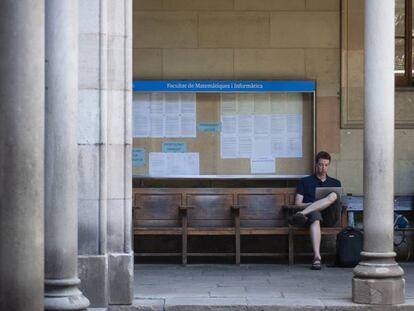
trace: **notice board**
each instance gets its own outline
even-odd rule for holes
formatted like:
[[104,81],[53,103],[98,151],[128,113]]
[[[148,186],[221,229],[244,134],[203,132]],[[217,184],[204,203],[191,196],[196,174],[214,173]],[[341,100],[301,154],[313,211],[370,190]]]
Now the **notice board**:
[[313,169],[313,162],[315,151],[315,80],[275,81],[184,81],[180,80],[166,81],[134,80],[133,107],[133,175],[137,177],[193,177],[221,178],[256,177],[264,178],[298,176],[310,174]]

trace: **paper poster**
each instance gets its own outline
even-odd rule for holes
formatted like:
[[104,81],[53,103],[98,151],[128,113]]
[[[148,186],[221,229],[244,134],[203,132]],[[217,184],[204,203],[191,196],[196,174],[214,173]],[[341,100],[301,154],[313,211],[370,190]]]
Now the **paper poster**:
[[149,176],[168,176],[191,175],[199,175],[199,153],[173,153],[153,152],[149,152]]
[[196,137],[196,116],[193,114],[185,114],[181,115],[181,137]]
[[261,115],[254,115],[254,134],[257,135],[269,135],[270,133],[270,115],[265,115],[259,114]]
[[183,153],[187,151],[187,143],[185,142],[162,142],[161,145],[161,151],[164,153]]
[[145,152],[144,148],[138,148],[134,147],[133,149],[132,147],[132,166],[135,167],[141,166],[145,165]]
[[286,113],[289,114],[298,114],[302,115],[303,113],[303,99],[302,94],[296,93],[287,93],[286,100]]
[[148,137],[150,134],[150,118],[149,120],[150,112],[150,93],[138,93],[134,94],[133,101],[133,137]]
[[231,158],[237,158],[238,156],[238,140],[236,135],[221,135],[220,145],[220,149],[221,153],[220,155],[222,159]]
[[239,136],[238,139],[238,157],[241,158],[250,158],[252,154],[253,146],[253,137],[251,136]]
[[239,94],[237,95],[238,113],[240,115],[252,115],[254,112],[254,94]]
[[257,114],[270,114],[270,94],[266,93],[257,93],[255,94],[254,95],[254,113]]
[[197,128],[198,131],[201,132],[220,132],[221,130],[221,122],[199,122]]
[[238,131],[237,131],[239,135],[252,135],[253,133],[253,120],[254,120],[252,115],[238,115]]
[[251,158],[251,173],[256,174],[269,174],[274,173],[276,172],[275,167],[275,158],[271,157],[253,157],[255,158]]
[[236,115],[223,115],[221,118],[222,129],[222,133],[225,134],[237,134],[237,130],[238,116]]
[[156,92],[152,93],[138,93],[134,94],[133,116],[133,137],[151,137],[155,138],[164,137],[196,137],[196,98],[195,93],[175,93],[177,92],[165,93]]
[[236,94],[230,93],[229,94],[223,93],[225,94],[221,94],[221,115],[222,115],[233,114],[231,115],[237,114],[237,99]]

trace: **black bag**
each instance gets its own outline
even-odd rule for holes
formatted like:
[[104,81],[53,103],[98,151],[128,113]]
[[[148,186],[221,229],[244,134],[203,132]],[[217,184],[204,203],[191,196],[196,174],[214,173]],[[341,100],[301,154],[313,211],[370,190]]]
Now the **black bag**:
[[352,227],[348,226],[340,231],[337,235],[336,242],[336,265],[342,267],[355,267],[360,260],[360,254],[363,248],[363,236],[361,231]]

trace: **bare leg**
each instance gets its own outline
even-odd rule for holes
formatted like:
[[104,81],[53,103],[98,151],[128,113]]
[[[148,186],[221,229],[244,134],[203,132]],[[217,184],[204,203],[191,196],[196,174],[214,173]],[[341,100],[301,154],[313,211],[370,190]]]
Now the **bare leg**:
[[310,236],[313,250],[314,254],[314,260],[317,259],[321,260],[320,249],[321,235],[320,226],[320,222],[319,220],[315,220],[310,226]]
[[304,215],[306,215],[312,212],[316,211],[320,211],[325,209],[334,203],[337,199],[337,195],[335,192],[331,192],[329,195],[319,200],[314,202],[310,205],[305,208],[305,209],[299,212],[303,214]]

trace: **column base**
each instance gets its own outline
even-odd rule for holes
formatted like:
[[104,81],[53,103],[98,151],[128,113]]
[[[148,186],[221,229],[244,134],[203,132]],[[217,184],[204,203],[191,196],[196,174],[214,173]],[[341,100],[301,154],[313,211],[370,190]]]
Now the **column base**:
[[403,278],[381,279],[363,279],[354,277],[352,281],[352,299],[355,303],[379,305],[389,305],[400,304],[404,303],[405,298],[405,281]]
[[110,253],[108,257],[109,267],[109,304],[132,304],[133,299],[134,295],[133,291],[134,283],[133,279],[134,277],[134,259],[133,252],[128,253]]
[[82,293],[78,288],[80,281],[77,277],[72,279],[65,279],[49,280],[45,280],[44,306],[44,310],[71,310],[82,311],[87,310],[89,305],[89,301]]
[[90,302],[90,307],[107,307],[108,303],[108,255],[83,255],[78,257],[78,275],[81,281],[80,289],[89,300]]
[[352,300],[356,303],[378,305],[391,305],[404,303],[405,297],[405,281],[403,277],[404,272],[400,266],[394,261],[395,253],[393,252],[383,253],[361,252],[362,260],[354,269],[354,275],[352,283]]

